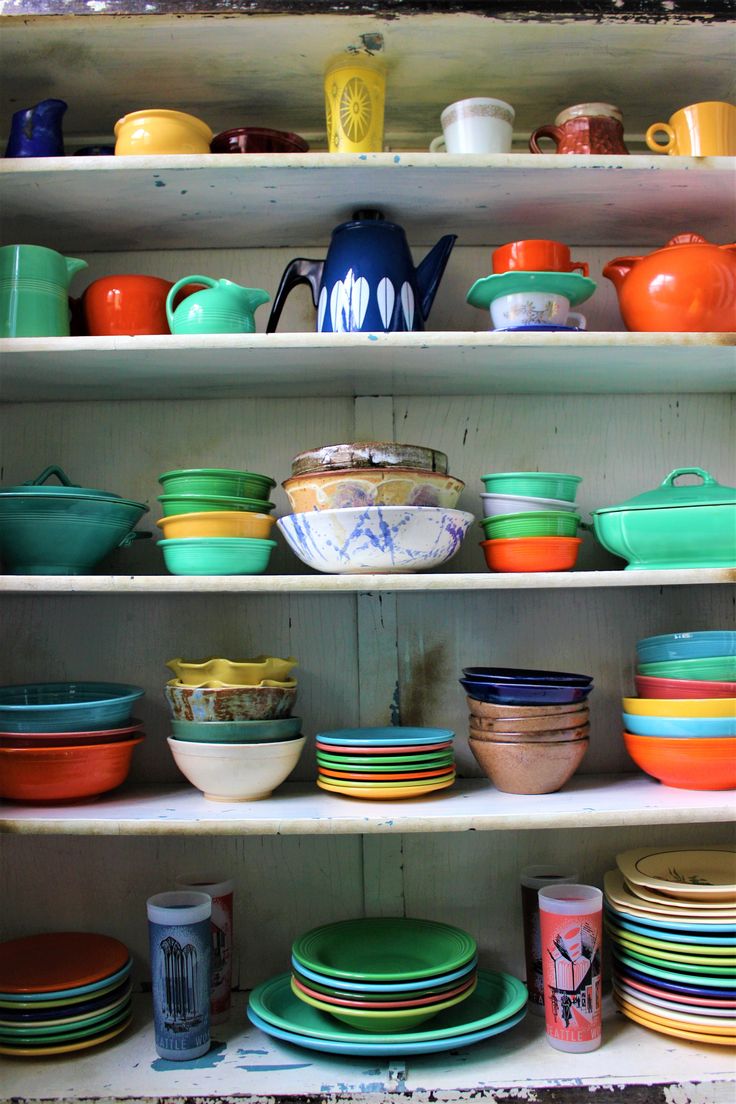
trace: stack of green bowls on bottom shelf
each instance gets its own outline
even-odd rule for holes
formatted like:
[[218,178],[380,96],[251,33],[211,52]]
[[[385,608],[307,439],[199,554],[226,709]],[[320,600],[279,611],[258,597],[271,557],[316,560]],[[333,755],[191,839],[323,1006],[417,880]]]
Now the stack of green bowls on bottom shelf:
[[266,571],[275,542],[269,538],[275,519],[269,516],[275,505],[268,500],[268,495],[277,482],[269,476],[245,471],[215,468],[171,470],[158,477],[164,493],[158,497],[164,516],[158,523],[166,538],[158,542],[167,568],[172,574],[203,575],[259,574]]
[[533,572],[571,570],[575,565],[582,540],[576,535],[582,519],[576,510],[575,497],[582,477],[563,473],[535,472],[506,472],[488,474],[481,477],[486,490],[481,496],[484,516],[481,520],[486,539],[481,543],[488,567],[492,570],[507,572]]
[[478,969],[476,941],[458,927],[423,919],[382,917],[347,920],[318,927],[297,938],[292,945],[291,971],[259,985],[251,994],[247,1016],[267,1034],[314,1050],[358,1055],[419,1053],[453,1049],[506,1031],[524,1018],[527,993],[521,981],[508,975]]

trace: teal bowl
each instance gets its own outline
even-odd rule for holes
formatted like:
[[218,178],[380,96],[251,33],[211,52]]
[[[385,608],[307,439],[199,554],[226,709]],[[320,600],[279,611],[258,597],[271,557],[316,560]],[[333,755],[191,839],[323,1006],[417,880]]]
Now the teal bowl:
[[214,743],[268,743],[300,738],[302,720],[298,716],[265,720],[210,722],[187,721],[171,719],[172,735],[175,739],[187,742]]
[[271,477],[251,472],[214,468],[172,470],[157,477],[162,486],[165,494],[188,494],[248,498],[265,500],[276,483]]
[[480,477],[485,486],[486,493],[549,498],[574,502],[581,477],[563,473],[533,472],[509,472],[505,473],[491,473]]
[[158,547],[162,549],[166,567],[172,574],[183,575],[254,575],[266,572],[272,551],[276,546],[276,541],[251,538],[183,538],[158,541]]
[[702,681],[736,681],[736,655],[643,663],[637,665],[637,674],[645,676],[672,679],[678,679]]
[[44,682],[0,687],[0,731],[16,733],[30,732],[34,733],[89,732],[108,729],[125,724],[130,717],[134,702],[143,696],[144,690],[133,685],[102,682]]
[[713,738],[736,737],[736,716],[728,717],[699,718],[687,717],[669,717],[634,715],[624,712],[622,715],[627,732],[642,736],[676,738],[680,737],[697,738]]
[[215,511],[236,511],[270,513],[274,508],[274,504],[264,499],[196,494],[165,494],[157,497],[161,504],[164,517],[176,515],[181,513]]
[[482,518],[481,522],[487,539],[509,539],[522,537],[545,536],[576,537],[581,516],[573,512],[549,510],[505,514]]

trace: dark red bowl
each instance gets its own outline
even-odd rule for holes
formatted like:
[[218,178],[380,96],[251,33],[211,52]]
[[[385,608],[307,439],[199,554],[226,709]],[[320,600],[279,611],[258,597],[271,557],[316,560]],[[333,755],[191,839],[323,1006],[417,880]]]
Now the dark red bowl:
[[303,153],[309,150],[309,144],[299,136],[293,133],[258,127],[239,127],[222,132],[215,136],[211,142],[210,149],[212,153]]

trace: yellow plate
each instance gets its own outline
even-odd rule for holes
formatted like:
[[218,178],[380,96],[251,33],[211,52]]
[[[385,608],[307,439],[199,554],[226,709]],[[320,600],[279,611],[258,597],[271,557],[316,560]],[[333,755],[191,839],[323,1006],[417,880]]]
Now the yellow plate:
[[633,697],[635,698],[623,698],[623,710],[629,714],[643,716],[683,718],[728,718],[736,716],[736,698],[690,699],[657,699]]
[[[215,680],[228,685],[259,685],[264,680],[281,680],[288,679],[292,670],[298,663],[297,659],[291,656],[285,659],[270,656],[258,655],[251,659],[239,661],[216,657],[211,657],[201,661],[187,661],[179,657],[166,662],[166,666],[171,670],[181,685],[198,686],[209,680]],[[189,515],[195,518],[203,515]],[[163,521],[178,519],[174,517]]]
[[707,1034],[677,1026],[669,1022],[665,1023],[656,1018],[651,1018],[642,1014],[639,1009],[635,1008],[622,1000],[614,994],[614,999],[617,1005],[624,1015],[643,1026],[658,1032],[692,1041],[711,1044],[734,1046],[734,1036]]
[[132,1016],[121,1024],[102,1035],[74,1042],[47,1047],[15,1047],[0,1045],[0,1054],[15,1056],[27,1056],[32,1057],[62,1054],[84,1049],[109,1041],[127,1028],[132,1021]]
[[276,519],[268,514],[242,511],[204,511],[179,514],[161,518],[156,524],[161,528],[166,539],[217,537],[228,537],[268,539]]
[[454,777],[436,786],[410,787],[403,787],[387,791],[378,791],[367,789],[357,789],[351,786],[338,788],[326,785],[318,778],[316,785],[326,791],[336,794],[364,799],[389,800],[419,796],[424,796],[453,785]]

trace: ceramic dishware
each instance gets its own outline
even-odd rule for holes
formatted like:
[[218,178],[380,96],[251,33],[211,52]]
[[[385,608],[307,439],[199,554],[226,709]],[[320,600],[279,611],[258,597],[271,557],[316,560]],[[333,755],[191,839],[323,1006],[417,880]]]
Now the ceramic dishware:
[[228,129],[214,136],[210,144],[211,153],[253,154],[280,153],[300,154],[309,151],[309,144],[297,134],[258,126],[248,126]]
[[114,132],[116,138],[115,155],[134,155],[209,154],[213,134],[209,126],[197,117],[175,110],[150,108],[139,110],[126,114],[115,123]]
[[586,327],[585,315],[570,310],[570,300],[563,295],[545,291],[523,291],[500,296],[492,300],[490,307],[491,319],[495,329],[544,326],[574,327],[583,331]]
[[679,719],[696,718],[722,718],[733,719],[736,715],[736,702],[733,698],[723,697],[701,698],[666,698],[626,697],[622,699],[623,709],[630,715],[649,718],[664,717],[674,717]]
[[[470,990],[475,988],[477,979],[475,968],[459,983],[452,983],[423,990],[407,990],[402,994],[368,995],[355,990],[340,990],[301,977],[297,968],[292,969],[292,987],[332,1005],[349,1008],[363,1008],[367,1010],[410,1008],[431,1005],[463,993],[467,996],[471,995]],[[352,994],[358,999],[350,999]],[[416,996],[420,991],[422,996]],[[395,999],[384,999],[388,997]]]
[[166,298],[172,286],[170,281],[147,275],[119,275],[103,277],[94,281],[86,288],[82,300],[82,305],[87,332],[91,336],[141,335],[166,334],[170,333],[166,315]]
[[161,519],[156,523],[166,539],[195,538],[254,538],[262,540],[269,539],[276,519],[265,513],[237,510],[213,510],[172,515]]
[[481,478],[487,493],[514,495],[525,495],[560,499],[569,502],[574,502],[582,477],[568,474],[530,471],[531,472],[508,472],[485,474]]
[[369,506],[432,506],[454,509],[466,484],[448,475],[425,471],[392,467],[386,468],[362,469],[308,473],[285,480],[282,485],[288,497],[292,511],[298,513],[314,510]]
[[169,1061],[190,1061],[205,1054],[210,1049],[210,988],[212,940],[211,931],[212,900],[207,893],[188,890],[178,890],[152,895],[146,902],[152,982],[152,995],[155,1047],[160,1057]]
[[663,247],[643,256],[618,256],[604,266],[603,275],[613,282],[617,292],[622,319],[628,330],[644,332],[728,332],[736,330],[736,244],[715,245],[698,233],[680,233],[671,238]]
[[291,985],[292,991],[296,997],[315,1008],[327,1013],[338,1020],[361,1031],[393,1033],[410,1031],[415,1027],[432,1019],[441,1012],[460,1003],[473,993],[477,981],[467,990],[443,1001],[415,1008],[389,1009],[361,1009],[344,1007],[308,994],[292,978]]
[[538,889],[544,988],[544,1001],[547,1041],[554,1049],[574,1053],[591,1052],[602,1044],[602,892],[596,887],[578,884],[555,884]]
[[290,686],[226,687],[207,688],[176,685],[176,680],[172,680],[163,690],[173,718],[177,720],[204,722],[216,721],[268,720],[289,716],[297,695],[296,681]]
[[272,552],[276,545],[276,541],[251,538],[226,537],[222,538],[192,537],[158,541],[158,547],[162,550],[167,571],[177,575],[249,575],[262,574],[267,570]]
[[28,108],[23,108],[13,113],[11,120],[9,137],[4,154],[4,158],[45,157],[55,157],[64,156],[64,144],[62,126],[63,117],[68,107],[67,103],[60,99],[48,98]]
[[482,510],[484,517],[495,517],[499,515],[504,515],[533,512],[564,511],[575,514],[577,510],[575,503],[564,499],[512,494],[481,493]]
[[442,112],[440,118],[443,133],[431,141],[429,149],[433,153],[444,149],[448,154],[481,154],[506,153],[511,150],[515,109],[503,100],[486,97],[472,97],[449,104]]
[[[194,275],[179,280],[171,287],[166,299],[166,315],[170,332],[176,334],[255,333],[254,311],[270,299],[268,293],[261,289],[245,287],[226,279],[214,279],[208,276]],[[174,301],[178,293],[189,284],[205,285],[203,289],[190,294],[174,309]]]
[[267,506],[273,508],[272,504],[265,502],[271,489],[276,486],[276,481],[269,476],[253,472],[219,468],[195,468],[193,469],[178,469],[165,472],[158,476],[158,480],[167,495],[229,496],[255,500],[262,499],[264,512]]
[[651,677],[636,674],[635,679],[636,691],[642,699],[691,699],[736,698],[736,682],[724,681],[671,679]]
[[261,655],[252,659],[242,660],[231,660],[219,657],[215,657],[200,661],[190,661],[178,658],[167,661],[166,665],[181,684],[195,686],[203,684],[211,679],[239,686],[251,685],[258,686],[264,679],[273,680],[286,680],[298,662],[294,657],[283,658]]
[[535,669],[482,666],[463,667],[463,675],[467,678],[492,684],[501,682],[520,683],[547,684],[551,686],[564,686],[592,688],[593,676],[588,676],[584,674]]
[[0,338],[70,336],[69,286],[74,274],[88,267],[88,262],[77,258],[66,257],[52,249],[35,245],[5,245],[0,248]]
[[571,537],[522,537],[524,538],[493,539],[480,542],[489,570],[504,572],[535,572],[572,570],[575,566],[581,543],[581,538]]
[[223,744],[188,742],[167,738],[174,761],[186,778],[211,801],[253,801],[265,798],[289,776],[296,766],[306,741],[305,737],[280,742],[237,744]]
[[214,877],[208,873],[178,875],[175,880],[176,890],[205,894],[211,899],[210,933],[211,937],[210,1002],[210,1024],[224,1023],[229,1019],[231,1003],[233,951],[233,909],[234,887],[232,878]]
[[[672,115],[667,123],[655,123],[648,127],[645,137],[648,147],[655,152],[673,155],[704,156],[736,156],[736,106],[728,102],[716,101],[704,101],[681,108]],[[658,133],[664,133],[667,140],[663,143],[657,140]]]
[[229,495],[178,493],[161,495],[156,499],[161,505],[164,517],[194,513],[235,511],[257,513],[255,514],[269,513],[275,508],[274,503],[263,499]]
[[469,740],[470,748],[478,764],[497,789],[503,792],[525,794],[543,794],[558,791],[571,778],[587,753],[589,742],[587,738],[551,742],[492,740]]
[[581,522],[581,515],[568,511],[527,511],[480,519],[487,540],[545,536],[564,537],[575,537]]
[[0,728],[5,732],[22,733],[26,731],[33,732],[95,731],[126,724],[131,714],[133,703],[143,696],[144,690],[132,685],[104,682],[60,682],[56,683],[34,683],[0,686]]
[[554,144],[553,154],[593,154],[614,155],[629,154],[624,141],[623,121],[620,109],[610,103],[590,102],[575,105],[565,109],[556,116],[554,125],[546,124],[535,129],[529,138],[529,148],[532,153],[538,154],[549,152],[540,146],[540,139],[548,137]]
[[579,708],[592,690],[592,686],[583,686],[555,685],[548,683],[533,683],[522,681],[500,680],[496,682],[466,678],[458,679],[471,698],[480,701],[508,705],[551,705],[574,704]]
[[0,731],[0,747],[44,747],[48,748],[70,746],[77,747],[88,744],[104,744],[113,743],[128,739],[142,732],[143,722],[132,717],[128,723],[110,728],[90,731],[75,730],[66,732],[34,732],[10,733]]
[[[467,293],[466,300],[470,305],[486,311],[490,310],[497,299],[513,295],[543,295],[542,304],[550,296],[564,297],[571,307],[576,307],[591,297],[597,286],[593,280],[576,272],[526,271],[514,270],[501,273],[489,275],[476,280]],[[539,324],[545,324],[544,319],[540,319]]]
[[45,932],[0,943],[0,991],[7,996],[15,995],[19,998],[36,996],[43,1001],[52,993],[68,991],[74,996],[93,989],[121,971],[128,973],[130,968],[130,954],[127,947],[117,939],[93,932]]
[[382,58],[364,50],[339,53],[330,58],[326,66],[324,76],[324,90],[328,149],[330,153],[360,153],[381,152],[383,148],[383,136],[386,72]]
[[424,446],[382,441],[360,441],[341,444],[327,445],[301,452],[292,459],[291,466],[292,477],[314,472],[319,473],[351,469],[398,468],[427,471],[444,475],[448,475],[448,459],[446,453]]
[[736,737],[711,738],[703,737],[685,738],[649,737],[623,732],[623,738],[627,752],[640,768],[666,785],[681,789],[718,791],[736,789]]
[[713,738],[736,737],[736,714],[732,713],[731,717],[707,717],[644,716],[623,712],[622,717],[626,730],[633,734],[649,737],[682,738]]
[[736,655],[736,630],[715,630],[711,631],[674,633],[640,639],[636,645],[637,658],[639,662],[655,662],[698,658],[719,657],[729,655]]
[[580,271],[586,278],[589,274],[588,263],[572,260],[570,248],[561,242],[545,239],[524,239],[504,244],[492,252],[492,271],[497,274],[516,270],[541,272],[546,271],[554,271],[563,272]]
[[297,739],[300,735],[302,721],[301,717],[286,717],[267,720],[239,721],[207,721],[201,722],[172,719],[170,723],[173,738],[187,742],[238,743],[261,743],[282,742],[289,739]]
[[736,679],[736,655],[730,654],[722,656],[653,662],[638,662],[637,671],[640,675],[680,680],[730,681]]
[[133,749],[144,740],[141,735],[107,744],[86,744],[78,746],[15,748],[0,748],[0,797],[10,800],[43,802],[74,800],[103,793],[115,788],[124,782],[129,772]]
[[325,261],[296,258],[287,265],[275,296],[267,328],[268,333],[275,332],[287,296],[296,284],[305,283],[310,286],[317,313],[317,331],[329,333],[419,331],[423,330],[456,238],[454,234],[443,236],[416,267],[402,226],[385,220],[381,211],[367,209],[354,212],[352,220],[334,227]]
[[[316,733],[316,742],[326,747],[333,746],[363,748],[383,748],[421,746],[446,746],[454,738],[454,732],[448,729],[399,726],[346,728]],[[362,749],[359,754],[367,754]]]

